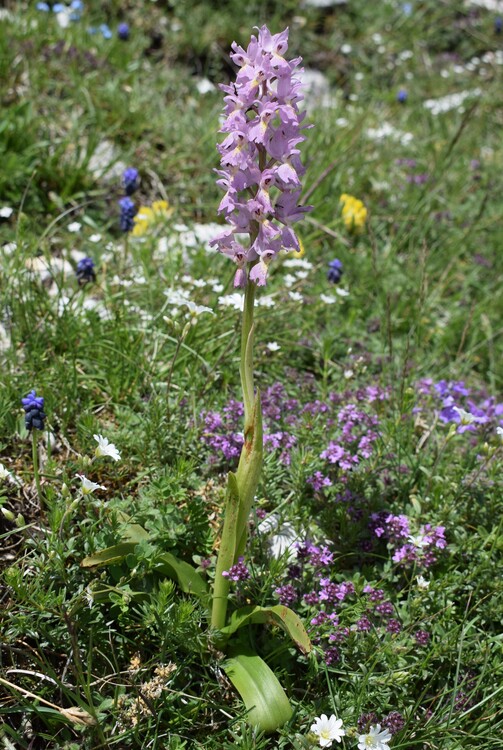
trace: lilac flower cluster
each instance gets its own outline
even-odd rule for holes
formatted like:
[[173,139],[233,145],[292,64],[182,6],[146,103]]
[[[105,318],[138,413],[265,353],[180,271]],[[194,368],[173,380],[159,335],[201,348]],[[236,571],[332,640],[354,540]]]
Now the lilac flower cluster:
[[224,571],[222,575],[232,581],[237,582],[246,580],[250,577],[250,573],[248,569],[244,563],[244,559],[242,556],[238,558],[238,563],[232,566],[228,571]]
[[337,412],[336,418],[340,433],[336,441],[331,440],[325,450],[320,454],[320,458],[324,459],[330,464],[335,465],[344,471],[349,471],[363,459],[369,458],[373,451],[373,445],[379,436],[376,430],[378,423],[377,416],[368,414],[351,402]]
[[445,527],[441,526],[433,527],[428,523],[422,526],[417,535],[411,535],[409,518],[404,515],[394,515],[384,511],[377,513],[372,513],[370,517],[369,526],[372,535],[386,541],[393,552],[392,558],[393,562],[403,566],[408,566],[415,564],[420,567],[429,568],[437,561],[438,550],[443,550],[447,545],[445,537]]
[[[264,425],[264,446],[269,452],[278,451],[280,461],[285,465],[290,465],[292,448],[297,444],[297,434],[305,429],[311,433],[318,421],[321,430],[339,431],[337,442],[331,440],[327,449],[320,455],[328,462],[327,471],[316,470],[307,480],[316,492],[331,486],[333,482],[330,472],[333,468],[347,470],[371,455],[374,443],[378,437],[378,419],[355,405],[367,401],[371,403],[385,397],[384,392],[374,386],[340,394],[330,393],[327,401],[313,400],[302,405],[298,399],[289,398],[282,383],[275,383],[262,393],[262,406]],[[201,413],[203,425],[201,440],[211,449],[213,454],[210,460],[215,463],[223,456],[227,462],[238,458],[243,444],[242,427],[243,404],[231,398],[221,412],[207,411]]]
[[[259,29],[258,38],[253,35],[246,51],[234,42],[230,57],[239,68],[235,83],[220,86],[225,93],[225,120],[220,131],[227,135],[218,147],[221,157],[221,167],[217,184],[226,191],[218,210],[231,226],[210,242],[237,264],[234,287],[245,287],[247,279],[246,263],[253,263],[248,278],[259,286],[265,285],[270,261],[282,250],[299,250],[299,240],[290,225],[302,217],[309,208],[299,206],[301,188],[300,177],[305,171],[300,159],[298,146],[304,139],[301,126],[305,113],[299,113],[299,103],[302,99],[300,81],[297,76],[300,57],[288,62],[284,57],[288,47],[288,29],[273,36],[265,25]],[[245,247],[237,238],[244,233],[250,235],[250,247]]]
[[482,394],[475,393],[461,381],[450,381],[442,380],[435,383],[430,377],[417,382],[416,387],[421,397],[421,401],[414,410],[416,414],[428,407],[427,400],[431,400],[438,413],[440,420],[446,423],[457,423],[457,433],[471,432],[476,433],[482,428],[487,431],[503,426],[503,403],[497,402],[495,398]]

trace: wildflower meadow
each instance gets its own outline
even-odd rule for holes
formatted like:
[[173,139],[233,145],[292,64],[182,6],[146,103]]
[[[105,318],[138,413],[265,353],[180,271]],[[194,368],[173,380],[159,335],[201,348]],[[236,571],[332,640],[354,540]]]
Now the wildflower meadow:
[[250,0],[143,0],[139,2],[7,2],[0,9],[0,746],[6,750],[161,750],[241,748],[245,750],[500,750],[503,745],[502,572],[503,334],[503,163],[501,89],[503,81],[503,4],[498,0]]

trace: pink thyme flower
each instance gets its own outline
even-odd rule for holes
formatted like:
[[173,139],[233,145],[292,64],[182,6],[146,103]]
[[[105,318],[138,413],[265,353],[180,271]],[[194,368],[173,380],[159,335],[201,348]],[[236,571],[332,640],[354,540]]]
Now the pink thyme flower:
[[[301,98],[301,81],[296,77],[301,59],[285,60],[284,55],[288,47],[288,29],[273,36],[266,26],[261,26],[257,38],[253,35],[246,51],[233,41],[231,59],[239,68],[235,83],[220,86],[226,94],[224,112],[226,118],[221,128],[226,138],[217,146],[222,159],[217,184],[226,191],[218,209],[230,226],[210,242],[238,265],[233,286],[243,288],[250,279],[258,286],[266,285],[269,264],[280,251],[300,251],[299,241],[291,225],[300,219],[311,207],[300,206],[301,178],[305,171],[301,161],[298,145],[304,140],[302,122],[306,113],[298,111]],[[246,248],[235,235],[249,234],[250,242]]]

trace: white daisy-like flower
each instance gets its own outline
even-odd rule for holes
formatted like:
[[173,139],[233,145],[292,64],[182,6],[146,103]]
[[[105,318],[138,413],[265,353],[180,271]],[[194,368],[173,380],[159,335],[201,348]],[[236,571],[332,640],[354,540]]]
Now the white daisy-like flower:
[[229,294],[218,298],[218,305],[225,307],[231,307],[237,310],[243,311],[244,307],[244,295],[236,292],[236,293]]
[[500,439],[503,440],[503,427],[499,426],[496,427],[496,432]]
[[82,484],[81,485],[81,489],[84,496],[88,495],[92,493],[97,489],[101,489],[105,490],[106,488],[99,484],[93,482],[83,475],[77,474],[76,477],[80,479]]
[[453,407],[453,411],[457,413],[460,418],[461,425],[469,425],[475,423],[476,419],[474,415],[459,407]]
[[303,295],[297,292],[291,291],[287,294],[293,301],[298,302],[303,302]]
[[3,206],[0,210],[0,218],[5,218],[5,219],[9,218],[13,214],[14,210],[13,208],[7,206]]
[[75,221],[75,222],[70,223],[68,226],[68,231],[72,233],[78,233],[82,227],[81,223]]
[[319,743],[320,747],[325,748],[331,747],[334,740],[340,744],[342,738],[346,733],[342,726],[344,723],[333,714],[328,718],[324,713],[319,717],[317,717],[311,727],[311,732],[318,736]]
[[423,590],[427,590],[430,586],[430,582],[421,575],[418,575],[416,578],[418,588]]
[[296,556],[297,543],[302,542],[301,538],[291,523],[286,522],[280,526],[276,533],[271,538],[269,544],[269,550],[271,557],[278,559],[284,556],[289,560]]
[[313,264],[305,259],[297,258],[292,258],[284,261],[283,265],[288,268],[303,268],[309,270],[313,268]]
[[392,736],[388,729],[381,730],[381,725],[377,724],[376,726],[370,726],[368,733],[364,734],[358,736],[358,750],[389,750],[389,743]]
[[8,479],[10,480],[12,479],[12,475],[1,462],[0,465],[0,480],[4,481]]
[[329,295],[324,294],[320,294],[320,300],[326,304],[333,304],[337,302],[337,301],[336,297]]
[[95,457],[102,457],[106,456],[111,457],[114,461],[118,461],[121,459],[121,455],[115,445],[106,438],[99,434],[94,434],[93,437],[97,441],[98,445],[95,450]]
[[203,313],[207,313],[214,314],[214,311],[210,308],[202,305],[198,305],[191,300],[187,300],[182,304],[188,308],[190,317],[197,317]]
[[275,352],[281,349],[281,346],[276,342],[270,342],[266,344],[266,348],[271,352]]
[[101,234],[97,233],[94,233],[96,234],[92,234],[89,238],[89,241],[93,243],[99,243],[102,237]]

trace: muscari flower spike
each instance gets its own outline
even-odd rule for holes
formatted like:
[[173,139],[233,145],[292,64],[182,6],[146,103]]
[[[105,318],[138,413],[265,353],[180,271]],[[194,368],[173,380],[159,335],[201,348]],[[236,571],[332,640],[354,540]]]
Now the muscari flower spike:
[[329,263],[329,270],[327,274],[327,277],[330,282],[337,284],[340,280],[342,276],[343,272],[343,267],[342,263],[339,259],[335,259]]
[[93,282],[96,281],[95,264],[91,257],[85,257],[80,260],[77,265],[76,274],[77,279],[80,286],[84,285],[89,282]]
[[[253,36],[246,50],[233,41],[231,59],[239,68],[235,83],[219,86],[225,93],[225,120],[220,131],[226,135],[218,147],[221,157],[218,185],[226,191],[218,209],[230,226],[210,242],[222,253],[232,259],[237,266],[234,287],[245,287],[249,280],[260,286],[265,285],[270,263],[282,250],[300,252],[300,243],[292,227],[312,207],[300,206],[301,178],[305,171],[300,158],[299,144],[304,140],[302,123],[306,114],[298,109],[302,98],[299,76],[301,57],[288,61],[284,56],[288,47],[288,29],[273,36],[265,25],[259,29],[258,37]],[[249,246],[242,245],[242,234],[249,234]]]
[[138,170],[133,167],[127,167],[122,176],[122,182],[127,196],[131,196],[138,188],[138,176],[139,178]]
[[121,232],[130,232],[134,226],[134,218],[136,214],[136,206],[129,196],[119,199],[120,213],[120,220],[119,218]]
[[43,410],[44,408],[44,397],[37,397],[35,389],[33,389],[26,397],[21,400],[25,413],[25,425],[27,430],[30,431],[33,429],[43,430],[46,416]]
[[130,33],[130,29],[129,25],[125,22],[123,22],[118,25],[117,30],[117,34],[118,38],[122,41],[126,41],[129,39]]

